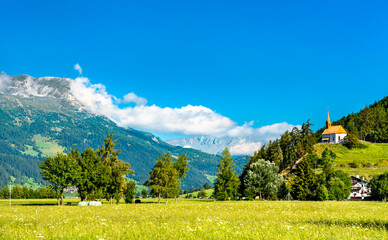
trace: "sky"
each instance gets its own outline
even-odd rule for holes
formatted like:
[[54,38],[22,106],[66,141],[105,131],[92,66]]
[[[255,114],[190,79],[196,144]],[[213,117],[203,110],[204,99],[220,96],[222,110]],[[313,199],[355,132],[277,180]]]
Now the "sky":
[[3,1],[0,17],[0,71],[8,75],[28,74],[33,77],[54,76],[74,79],[74,90],[85,89],[78,97],[93,110],[107,115],[122,125],[153,132],[164,139],[180,136],[206,135],[223,136],[249,136],[268,133],[268,137],[304,123],[310,118],[314,131],[324,126],[328,108],[332,122],[387,96],[388,82],[388,27],[387,3],[382,1],[150,1],[26,1]]

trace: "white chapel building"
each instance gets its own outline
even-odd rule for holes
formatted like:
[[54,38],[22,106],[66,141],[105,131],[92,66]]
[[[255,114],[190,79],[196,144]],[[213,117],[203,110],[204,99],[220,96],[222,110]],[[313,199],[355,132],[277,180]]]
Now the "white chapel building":
[[345,139],[344,139],[347,135],[347,133],[345,129],[340,125],[336,126],[332,126],[331,123],[329,115],[329,113],[328,111],[326,123],[326,128],[322,134],[322,143],[335,144],[340,144],[344,143]]

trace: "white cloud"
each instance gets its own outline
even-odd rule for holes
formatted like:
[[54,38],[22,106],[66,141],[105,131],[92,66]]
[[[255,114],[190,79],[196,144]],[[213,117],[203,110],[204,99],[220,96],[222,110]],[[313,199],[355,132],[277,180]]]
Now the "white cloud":
[[147,104],[147,100],[144,98],[138,96],[134,93],[132,92],[127,94],[126,94],[123,99],[117,99],[118,103],[132,103],[132,102],[136,104],[137,105],[143,106]]
[[[117,98],[109,94],[106,90],[105,86],[100,84],[91,84],[88,78],[80,77],[71,82],[71,91],[75,98],[79,100],[87,109],[94,113],[98,113],[107,116],[121,126],[134,128],[166,134],[197,135],[203,135],[221,137],[236,137],[248,139],[250,141],[243,141],[230,149],[235,154],[243,154],[252,153],[258,149],[261,145],[271,139],[274,139],[287,130],[290,130],[295,126],[284,122],[270,125],[258,128],[253,128],[253,122],[249,122],[239,126],[232,120],[204,106],[195,106],[189,105],[179,108],[160,107],[155,105],[147,106],[147,100],[132,93],[126,94],[122,100]],[[117,103],[129,103],[134,102],[137,106],[120,108]]]
[[6,88],[10,82],[11,81],[10,77],[3,72],[1,72],[0,77],[0,92],[5,92],[3,91],[7,89]]
[[74,65],[74,69],[79,72],[79,74],[83,75],[82,74],[82,68],[81,67],[78,63]]

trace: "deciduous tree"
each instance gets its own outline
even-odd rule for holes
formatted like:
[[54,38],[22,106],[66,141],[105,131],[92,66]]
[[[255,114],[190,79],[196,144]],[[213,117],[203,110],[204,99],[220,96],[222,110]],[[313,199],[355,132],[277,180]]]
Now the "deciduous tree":
[[63,196],[64,188],[68,187],[72,182],[73,179],[72,170],[74,167],[74,162],[69,159],[66,154],[60,153],[55,154],[57,155],[52,156],[48,156],[46,159],[39,163],[39,166],[42,171],[41,173],[43,178],[48,181],[53,185],[53,188],[57,194],[57,198],[58,206],[63,204]]
[[278,176],[278,172],[279,168],[275,164],[265,160],[261,159],[256,162],[250,165],[248,172],[244,179],[244,183],[246,187],[244,194],[247,198],[251,199],[256,196],[258,196],[262,199],[272,198],[273,196],[277,195],[279,190],[282,183],[282,177]]

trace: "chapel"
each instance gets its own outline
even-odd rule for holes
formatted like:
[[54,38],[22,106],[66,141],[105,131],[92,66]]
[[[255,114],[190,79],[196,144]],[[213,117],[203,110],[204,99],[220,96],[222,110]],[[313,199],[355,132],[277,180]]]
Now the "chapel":
[[326,128],[322,134],[322,143],[335,144],[340,144],[344,143],[345,139],[344,139],[347,135],[347,133],[345,129],[340,125],[334,126],[331,125],[331,123],[329,115],[329,111],[328,110],[326,124]]

